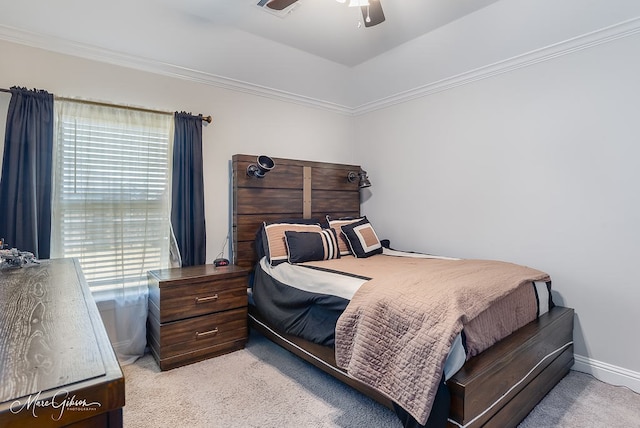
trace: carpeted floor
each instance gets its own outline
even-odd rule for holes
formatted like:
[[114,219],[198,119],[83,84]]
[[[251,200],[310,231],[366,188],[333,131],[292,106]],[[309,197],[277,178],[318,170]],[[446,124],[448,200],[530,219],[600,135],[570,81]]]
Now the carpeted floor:
[[[252,333],[247,347],[243,350],[161,373],[152,356],[146,355],[134,364],[123,367],[126,381],[126,405],[124,409],[124,428],[161,427],[237,427],[286,428],[290,427],[401,428],[400,424],[393,412],[360,394],[274,344],[257,333]],[[519,427],[525,428],[560,427],[599,427],[640,427],[640,396],[628,389],[605,384],[588,375],[572,371],[532,412]]]
[[587,374],[571,371],[540,403],[519,426],[519,428],[585,428],[589,427],[616,428],[640,428],[640,395],[625,387],[614,386],[602,382]]

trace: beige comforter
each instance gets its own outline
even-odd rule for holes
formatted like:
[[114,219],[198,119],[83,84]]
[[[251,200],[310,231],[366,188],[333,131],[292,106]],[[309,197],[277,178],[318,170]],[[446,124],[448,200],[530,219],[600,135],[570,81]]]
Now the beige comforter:
[[[377,275],[357,291],[336,326],[336,363],[351,375],[383,393],[405,409],[421,424],[426,423],[441,376],[445,360],[453,340],[467,322],[525,282],[550,280],[546,273],[523,266],[498,261],[421,259],[408,262],[405,271]],[[347,258],[340,263],[347,263]]]

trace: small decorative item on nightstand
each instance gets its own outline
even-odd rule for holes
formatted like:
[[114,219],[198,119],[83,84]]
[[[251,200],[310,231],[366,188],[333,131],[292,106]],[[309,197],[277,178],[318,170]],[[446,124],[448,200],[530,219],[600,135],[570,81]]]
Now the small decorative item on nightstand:
[[246,343],[248,334],[247,319],[247,291],[249,270],[233,265],[217,267],[210,264],[197,266],[148,271],[149,287],[148,341],[154,357],[163,371],[241,349]]

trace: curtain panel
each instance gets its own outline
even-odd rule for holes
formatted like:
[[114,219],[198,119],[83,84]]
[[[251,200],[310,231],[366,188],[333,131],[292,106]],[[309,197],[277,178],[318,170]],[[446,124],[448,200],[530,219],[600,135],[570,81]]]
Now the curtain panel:
[[182,112],[174,114],[174,137],[172,183],[172,203],[171,222],[182,260],[182,266],[189,266],[205,264],[206,260],[206,232],[205,227],[202,140],[202,117]]
[[146,344],[147,296],[147,270],[168,268],[170,241],[170,157],[172,152],[173,122],[172,115],[70,101],[56,101],[56,111],[52,236],[52,256],[78,258],[97,304],[111,341],[121,364],[130,363],[143,354]]
[[51,185],[53,142],[53,95],[43,90],[28,90],[24,88],[12,87],[6,125],[2,172],[0,180],[0,238],[4,237],[7,244],[20,250],[32,252],[36,258],[45,259],[50,258],[51,206]]

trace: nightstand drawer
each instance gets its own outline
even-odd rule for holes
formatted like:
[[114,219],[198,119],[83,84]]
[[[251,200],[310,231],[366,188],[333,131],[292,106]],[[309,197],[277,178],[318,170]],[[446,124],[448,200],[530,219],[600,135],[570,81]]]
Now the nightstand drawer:
[[160,330],[153,336],[160,337],[160,358],[166,358],[200,349],[238,340],[246,340],[247,334],[247,310],[245,306],[244,308],[232,310],[159,325],[154,323],[151,328]]
[[218,267],[210,264],[177,268],[172,268],[149,271],[149,310],[147,335],[150,348],[161,369],[166,370],[242,349],[246,343],[248,332],[247,322],[248,286],[249,269],[233,265]]
[[207,314],[214,312],[243,307],[247,305],[247,278],[243,276],[222,281],[218,280],[164,287],[160,295],[160,305],[158,317],[161,323]]

